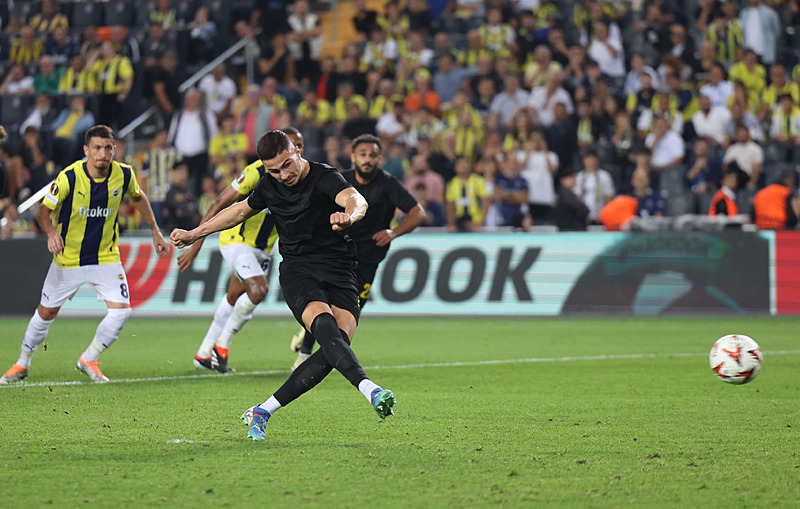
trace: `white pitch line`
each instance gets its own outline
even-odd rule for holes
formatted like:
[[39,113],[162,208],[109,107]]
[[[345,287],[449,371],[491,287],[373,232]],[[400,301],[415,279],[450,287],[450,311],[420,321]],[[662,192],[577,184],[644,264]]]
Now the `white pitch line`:
[[[587,361],[626,360],[698,357],[709,355],[704,353],[672,353],[670,354],[629,354],[586,356],[571,356],[540,358],[509,359],[474,361],[408,364],[391,366],[367,366],[364,370],[416,369],[425,368],[460,367],[474,366],[531,363]],[[193,375],[183,375],[141,378],[112,379],[107,383],[112,384],[201,379],[211,378],[216,379],[223,378],[218,374],[195,374]],[[40,387],[94,385],[94,382],[75,380],[73,381],[23,382],[0,385],[0,389]],[[286,374],[290,370],[269,370],[265,371],[234,372],[224,376],[256,376]],[[777,355],[791,355],[800,354],[800,350],[763,351],[766,357]]]

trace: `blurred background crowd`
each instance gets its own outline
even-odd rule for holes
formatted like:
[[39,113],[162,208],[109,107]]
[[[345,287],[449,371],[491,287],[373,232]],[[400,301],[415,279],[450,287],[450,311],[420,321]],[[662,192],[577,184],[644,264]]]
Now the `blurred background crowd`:
[[[561,230],[619,229],[632,217],[749,214],[774,183],[789,191],[786,222],[761,228],[794,227],[798,210],[794,193],[800,148],[800,0],[515,0],[396,0],[382,1],[244,0],[17,1],[0,3],[0,118],[8,136],[1,146],[0,209],[6,219],[2,237],[37,229],[33,220],[19,215],[17,207],[83,154],[83,133],[97,122],[125,132],[117,147],[117,160],[133,165],[164,229],[193,227],[216,196],[256,157],[255,142],[267,130],[296,126],[304,136],[306,158],[350,169],[350,140],[362,133],[376,133],[383,141],[384,169],[402,181],[428,211],[427,225],[461,232],[507,228],[527,231],[543,225]],[[131,211],[122,227],[137,230],[140,221]]]

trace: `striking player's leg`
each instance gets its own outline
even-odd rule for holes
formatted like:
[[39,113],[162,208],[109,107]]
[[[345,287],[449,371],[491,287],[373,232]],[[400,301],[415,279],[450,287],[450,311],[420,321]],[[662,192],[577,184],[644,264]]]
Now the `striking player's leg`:
[[194,365],[199,368],[213,370],[212,363],[212,352],[214,345],[233,310],[235,302],[245,291],[244,284],[232,273],[230,280],[227,293],[221,300],[216,310],[211,324],[201,344],[196,353],[194,361]]
[[76,362],[76,369],[84,373],[94,382],[102,383],[108,382],[108,378],[100,371],[98,357],[115,342],[131,314],[129,291],[126,277],[121,263],[91,266],[86,267],[88,281],[93,285],[99,296],[105,300],[108,310],[105,316],[98,326],[93,340]]

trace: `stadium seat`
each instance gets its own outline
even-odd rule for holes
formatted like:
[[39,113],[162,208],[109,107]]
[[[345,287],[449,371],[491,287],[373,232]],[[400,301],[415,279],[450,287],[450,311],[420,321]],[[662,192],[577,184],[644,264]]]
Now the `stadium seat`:
[[156,10],[156,0],[141,0],[134,2],[135,16],[135,27],[146,30],[149,25],[150,19],[150,12]]
[[71,28],[81,30],[88,26],[99,26],[103,24],[103,8],[101,4],[93,2],[76,2],[74,8],[70,25]]
[[39,11],[37,3],[32,0],[18,0],[14,2],[11,14],[12,19],[18,20],[28,19]]
[[27,117],[35,104],[35,94],[24,94],[22,95],[2,95],[0,111],[2,111],[2,119],[4,125],[19,124],[23,122]]
[[200,5],[208,8],[209,12],[209,19],[214,20],[217,27],[219,40],[217,42],[217,47],[227,47],[231,37],[231,5],[229,1],[223,0],[201,0]]
[[104,12],[105,16],[105,23],[108,25],[121,25],[131,27],[135,24],[134,10],[129,0],[110,0],[105,6]]

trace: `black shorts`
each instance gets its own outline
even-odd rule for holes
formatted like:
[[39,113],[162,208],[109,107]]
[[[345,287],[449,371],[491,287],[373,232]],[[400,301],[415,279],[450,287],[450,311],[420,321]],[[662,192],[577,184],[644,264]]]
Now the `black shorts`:
[[359,294],[356,277],[353,266],[345,261],[340,265],[312,263],[303,260],[289,261],[283,260],[280,265],[280,274],[279,279],[284,298],[297,321],[304,326],[302,319],[303,312],[308,304],[313,301],[319,301],[349,311],[358,322],[360,313],[359,300]]
[[378,266],[378,264],[370,264],[359,261],[355,271],[357,282],[357,287],[359,291],[359,296],[361,303],[362,303],[370,299],[370,290],[375,277]]

